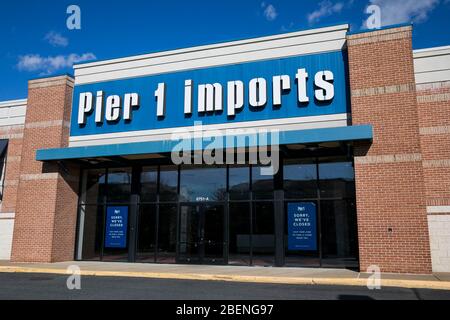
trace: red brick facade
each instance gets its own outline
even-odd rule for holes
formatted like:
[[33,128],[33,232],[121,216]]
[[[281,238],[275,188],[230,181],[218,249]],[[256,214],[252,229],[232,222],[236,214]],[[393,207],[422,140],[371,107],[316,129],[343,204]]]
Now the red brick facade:
[[411,26],[357,34],[348,36],[349,73],[351,93],[352,120],[353,124],[371,124],[374,129],[373,144],[358,144],[355,149],[355,165],[359,247],[360,257],[360,268],[363,272],[371,265],[378,265],[383,272],[431,273],[431,265],[425,197],[424,178],[419,131],[419,120],[416,97],[411,35]]
[[1,209],[1,213],[14,213],[16,209],[17,192],[18,188],[20,172],[20,167],[22,151],[23,131],[23,125],[16,125],[14,126],[10,126],[6,129],[0,131],[0,136],[8,140],[8,148],[7,150],[8,154],[6,162],[4,185]]
[[429,206],[450,206],[450,96],[450,82],[439,82],[437,83],[417,85],[417,97],[419,116],[420,135],[425,176],[426,204]]
[[29,81],[28,101],[20,166],[20,171],[17,200],[11,260],[18,262],[50,262],[72,260],[74,255],[76,220],[77,211],[78,173],[76,168],[67,168],[63,165],[58,163],[45,163],[35,160],[36,149],[45,148],[67,147],[73,84],[73,79],[65,76]]
[[426,195],[425,202],[429,209],[428,216],[428,223],[430,234],[430,243],[433,266],[433,271],[440,272],[450,272],[450,215],[448,208],[450,205],[450,81],[434,81],[436,82],[421,84],[417,84],[417,99],[419,115],[420,135],[421,139],[425,189]]

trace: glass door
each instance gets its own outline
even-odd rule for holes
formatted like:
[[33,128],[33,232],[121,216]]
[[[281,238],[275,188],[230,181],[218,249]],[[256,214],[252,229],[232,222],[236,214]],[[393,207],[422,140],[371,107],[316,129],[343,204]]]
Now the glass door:
[[179,225],[178,258],[179,262],[192,263],[200,263],[200,246],[202,242],[201,217],[200,205],[180,205],[179,220]]
[[225,222],[224,205],[203,205],[202,208],[203,240],[202,256],[203,263],[219,264],[225,263],[224,253],[225,235]]
[[221,204],[205,204],[189,204],[180,206],[179,221],[178,261],[182,263],[205,264],[221,264],[225,263],[224,253],[225,233],[225,221],[224,206]]

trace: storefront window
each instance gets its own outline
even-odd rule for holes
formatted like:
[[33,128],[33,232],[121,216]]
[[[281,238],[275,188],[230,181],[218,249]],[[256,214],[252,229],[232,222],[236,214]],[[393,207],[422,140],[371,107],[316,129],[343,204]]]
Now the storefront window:
[[250,171],[249,167],[229,167],[229,196],[231,200],[250,200]]
[[358,254],[357,231],[356,212],[354,201],[346,200],[321,201],[321,215],[322,237],[322,245],[323,265],[350,267],[358,267],[358,262],[357,256]]
[[191,205],[184,205],[180,207],[179,224],[179,254],[182,261],[187,262],[200,262],[201,255],[200,250],[201,243],[200,242],[202,230],[201,229],[201,213],[199,207],[201,206]]
[[140,194],[140,198],[141,202],[155,202],[157,199],[157,188],[158,168],[156,167],[143,167],[140,178],[141,190]]
[[[275,243],[282,240],[284,247],[284,261],[286,266],[319,266],[350,267],[357,266],[358,256],[355,198],[354,173],[352,162],[346,157],[284,159],[282,184],[272,175],[264,175],[259,166],[237,166],[219,167],[159,165],[136,168],[88,169],[83,175],[84,201],[80,201],[80,238],[77,258],[86,260],[127,261],[135,255],[135,261],[169,263],[181,262],[202,263],[222,263],[227,260],[231,265],[248,265],[271,266],[275,264]],[[289,205],[314,207],[313,214],[316,223],[309,231],[311,243],[306,246],[291,245],[294,238],[289,222],[291,215]],[[284,233],[275,234],[275,211],[274,203],[275,181],[277,190],[283,188],[284,194]],[[134,207],[131,202],[132,180],[137,184],[132,188],[139,192],[137,211],[130,212]],[[129,254],[130,232],[135,232],[134,254]],[[129,231],[131,219],[136,222],[136,230]],[[139,179],[132,179],[132,172],[141,172]],[[112,210],[116,213],[112,219],[109,213]],[[110,232],[107,226],[117,228]],[[111,239],[120,241],[111,245]]]
[[229,219],[229,264],[236,265],[250,265],[251,233],[251,227],[250,202],[232,202],[229,206],[229,210],[230,214]]
[[108,175],[107,179],[108,183],[107,190],[109,203],[126,203],[130,201],[131,189],[131,168],[115,168],[113,169],[108,169]]
[[193,202],[198,201],[202,202],[207,201],[221,201],[225,200],[226,194],[226,168],[196,167],[181,167],[180,186],[180,201]]
[[[352,162],[344,161],[341,159],[327,159],[326,162],[319,163],[319,168],[320,190],[322,198],[337,198],[354,197],[355,193],[354,174],[354,170]],[[330,162],[334,160],[340,162]]]
[[85,203],[91,204],[95,204],[100,203],[104,201],[103,197],[105,196],[106,188],[106,169],[94,169],[85,171],[86,180],[84,181],[85,185]]
[[82,239],[81,259],[86,260],[101,260],[103,242],[104,224],[104,206],[100,205],[82,205],[80,208],[80,234],[82,235]]
[[315,163],[315,159],[307,159],[305,160],[290,160],[286,161],[283,169],[284,181],[285,198],[292,199],[296,199],[317,198],[317,167]]
[[221,204],[216,205],[204,205],[202,209],[202,216],[203,214],[202,222],[204,249],[203,261],[213,263],[223,263],[224,255],[224,246],[225,236],[224,232],[225,214],[224,206]]
[[160,166],[160,201],[176,201],[178,197],[178,166]]
[[251,246],[252,244],[252,259],[253,265],[266,266],[270,266],[274,265],[275,247],[274,218],[274,207],[272,202],[257,202],[253,204],[254,208],[253,212]]
[[137,238],[136,259],[141,262],[154,262],[155,257],[156,239],[156,231],[157,218],[156,205],[142,204],[140,208],[138,216],[137,233]]
[[164,205],[159,205],[158,233],[157,257],[157,261],[161,263],[175,263],[176,256],[177,234],[177,206],[170,204],[166,204]]
[[254,199],[273,199],[274,182],[273,175],[266,175],[262,174],[261,169],[263,167],[256,166],[252,166],[252,190]]

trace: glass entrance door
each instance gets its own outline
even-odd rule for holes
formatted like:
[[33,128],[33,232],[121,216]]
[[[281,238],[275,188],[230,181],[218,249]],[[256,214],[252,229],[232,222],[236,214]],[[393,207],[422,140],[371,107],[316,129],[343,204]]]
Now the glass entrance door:
[[180,206],[179,223],[178,261],[182,263],[205,264],[222,264],[226,263],[224,255],[225,233],[225,220],[224,205],[220,204],[203,204],[189,204]]

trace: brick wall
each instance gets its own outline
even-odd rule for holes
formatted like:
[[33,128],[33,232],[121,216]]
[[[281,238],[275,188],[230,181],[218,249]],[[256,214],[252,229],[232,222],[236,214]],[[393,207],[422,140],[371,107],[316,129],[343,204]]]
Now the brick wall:
[[35,160],[36,149],[65,147],[68,143],[70,112],[73,87],[73,79],[66,76],[29,81],[28,101],[23,140],[18,189],[18,194],[11,260],[18,262],[50,262],[72,260],[74,255],[78,182],[79,173],[77,168],[63,163],[43,163]]
[[365,271],[369,265],[378,265],[383,272],[431,273],[431,264],[425,198],[425,194],[418,112],[416,98],[411,36],[411,26],[402,27],[350,35],[348,37],[349,74],[351,91],[352,119],[353,124],[371,124],[374,128],[374,138],[372,143],[359,144],[355,145],[355,166],[360,264],[361,271]]
[[427,206],[446,206],[450,205],[450,82],[437,82],[439,83],[421,84],[417,86],[417,99],[419,115],[420,135],[422,146],[422,152],[425,176],[426,194]]
[[450,272],[450,215],[449,211],[450,201],[450,81],[441,81],[439,82],[421,84],[417,85],[417,99],[419,115],[420,134],[422,150],[426,197],[426,203],[428,207],[428,215],[433,272]]
[[6,161],[3,195],[0,212],[5,213],[13,213],[15,212],[20,169],[20,165],[22,149],[23,131],[25,126],[21,125],[14,125],[1,128],[0,131],[0,139],[8,139],[8,145]]

